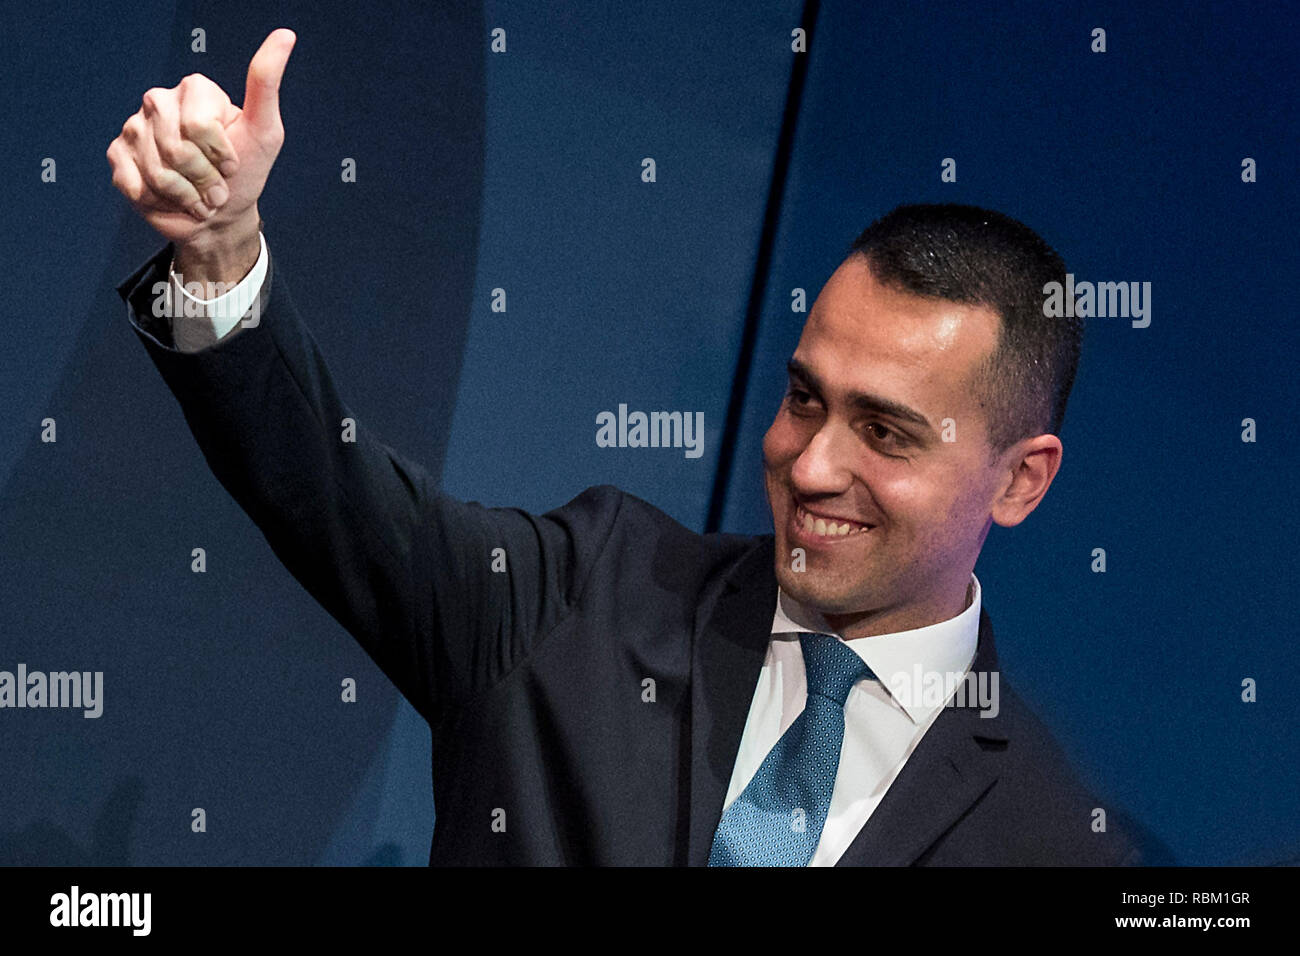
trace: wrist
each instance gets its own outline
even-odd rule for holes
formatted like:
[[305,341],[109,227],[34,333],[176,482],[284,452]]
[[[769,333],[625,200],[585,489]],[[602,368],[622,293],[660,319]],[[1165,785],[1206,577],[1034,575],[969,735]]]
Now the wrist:
[[[217,228],[205,230],[186,243],[175,245],[173,269],[183,283],[198,282],[206,286],[219,283],[226,287],[232,286],[244,278],[258,261],[261,249],[260,231],[261,221],[256,206],[240,219]],[[211,298],[220,293],[215,292],[200,297]]]

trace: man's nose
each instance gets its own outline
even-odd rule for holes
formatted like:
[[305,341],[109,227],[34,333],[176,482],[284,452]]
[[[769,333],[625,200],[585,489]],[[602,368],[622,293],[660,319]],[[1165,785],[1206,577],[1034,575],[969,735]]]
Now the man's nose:
[[805,495],[818,495],[842,493],[847,490],[852,480],[851,472],[848,466],[852,436],[845,428],[828,423],[818,430],[795,460],[791,472],[791,478],[796,490]]

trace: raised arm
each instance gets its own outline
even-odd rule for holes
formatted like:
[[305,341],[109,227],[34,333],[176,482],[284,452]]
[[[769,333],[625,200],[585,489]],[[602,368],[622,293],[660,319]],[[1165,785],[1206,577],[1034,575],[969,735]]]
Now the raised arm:
[[159,306],[173,254],[187,281],[233,284],[246,277],[260,253],[256,203],[283,138],[276,92],[294,35],[278,29],[265,41],[249,68],[249,96],[239,111],[210,80],[189,77],[173,90],[152,90],[108,152],[117,185],[170,243],[119,287],[135,330],[174,395],[213,473],[257,525],[288,570],[353,635],[418,710],[433,722],[502,679],[553,630],[573,608],[612,530],[623,499],[615,488],[593,488],[556,511],[536,516],[514,509],[490,509],[443,496],[426,470],[387,447],[342,401],[325,361],[270,256],[257,300],[240,326],[203,349],[181,350],[173,340],[171,318]]

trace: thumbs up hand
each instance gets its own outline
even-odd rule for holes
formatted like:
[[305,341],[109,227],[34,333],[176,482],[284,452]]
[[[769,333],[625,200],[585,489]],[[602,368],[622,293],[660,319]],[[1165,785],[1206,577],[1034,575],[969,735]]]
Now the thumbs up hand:
[[237,107],[215,82],[199,74],[191,74],[171,89],[153,88],[144,94],[141,109],[131,116],[106,151],[114,184],[150,225],[179,248],[194,250],[198,259],[224,245],[232,249],[238,243],[256,242],[259,218],[256,205],[284,139],[278,96],[280,81],[296,39],[294,32],[278,28],[266,38],[249,64],[243,108]]

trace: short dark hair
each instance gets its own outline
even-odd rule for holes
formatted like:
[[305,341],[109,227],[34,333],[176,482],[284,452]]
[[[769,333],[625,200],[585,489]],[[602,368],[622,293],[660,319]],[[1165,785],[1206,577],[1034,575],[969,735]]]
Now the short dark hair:
[[1019,221],[992,210],[957,204],[916,204],[899,206],[870,225],[852,244],[849,253],[865,256],[875,279],[883,284],[920,296],[992,308],[1000,317],[997,346],[977,370],[974,383],[986,415],[991,453],[994,458],[1025,437],[1060,432],[1082,345],[1083,321],[1076,317],[1045,317],[1045,284],[1065,281],[1065,266],[1061,257],[1037,234]]

